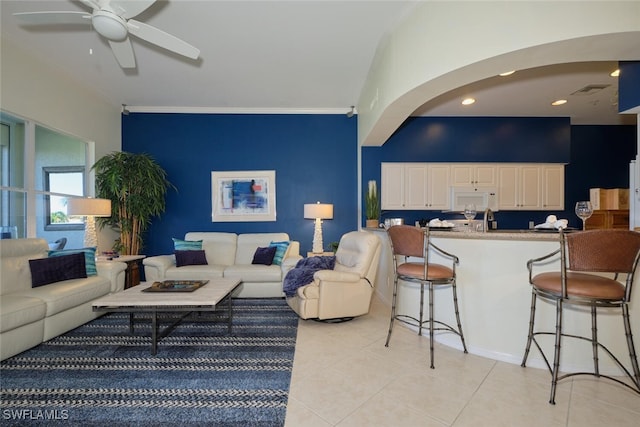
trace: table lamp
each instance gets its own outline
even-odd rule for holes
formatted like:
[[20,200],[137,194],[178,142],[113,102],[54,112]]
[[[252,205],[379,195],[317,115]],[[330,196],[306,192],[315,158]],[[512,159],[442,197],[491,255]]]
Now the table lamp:
[[70,216],[85,216],[86,218],[85,224],[84,245],[86,247],[97,247],[97,237],[95,221],[95,217],[107,217],[111,216],[111,200],[107,199],[85,198],[71,198],[67,200],[67,214]]
[[322,253],[323,251],[322,226],[321,228],[322,219],[333,219],[333,204],[322,204],[319,201],[315,204],[304,204],[304,219],[315,219],[314,235],[312,253]]

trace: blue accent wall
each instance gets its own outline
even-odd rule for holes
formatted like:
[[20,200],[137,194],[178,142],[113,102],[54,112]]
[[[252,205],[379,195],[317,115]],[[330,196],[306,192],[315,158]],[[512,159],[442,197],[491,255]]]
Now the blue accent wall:
[[619,62],[620,71],[619,82],[619,111],[625,111],[640,106],[640,61]]
[[[575,201],[589,198],[589,187],[628,187],[628,163],[636,156],[636,126],[571,126],[568,118],[409,118],[382,147],[362,147],[362,181],[357,180],[357,119],[339,115],[268,115],[131,113],[122,117],[123,151],[150,153],[167,172],[169,180],[179,189],[168,193],[166,213],[152,222],[143,251],[147,255],[172,253],[172,237],[182,237],[189,231],[268,232],[287,232],[292,239],[300,241],[303,254],[311,250],[314,223],[303,218],[303,204],[317,201],[334,204],[334,219],[323,222],[325,249],[345,233],[364,225],[364,218],[358,218],[358,185],[365,187],[368,180],[374,179],[380,183],[380,163],[389,161],[442,162],[565,162],[565,212],[520,211],[495,213],[500,228],[527,228],[529,221],[542,222],[550,212],[569,220],[571,226],[579,226],[579,221],[573,212]],[[236,170],[276,170],[276,222],[211,222],[211,171],[231,171]],[[419,219],[456,215],[432,211],[396,211],[383,213],[388,217],[401,216],[409,223]]]
[[[314,222],[303,218],[303,204],[317,201],[334,204],[334,219],[323,221],[323,241],[326,249],[332,241],[338,241],[341,235],[358,228],[357,205],[357,121],[342,115],[246,115],[224,114],[167,114],[131,113],[122,117],[122,129],[123,151],[151,154],[166,171],[169,179],[178,189],[168,193],[166,213],[153,221],[145,238],[144,254],[153,255],[173,252],[171,237],[182,238],[187,231],[262,232],[287,232],[291,239],[301,241],[301,252],[311,251]],[[277,220],[273,222],[211,222],[211,171],[244,171],[248,170],[276,170],[276,202]]]

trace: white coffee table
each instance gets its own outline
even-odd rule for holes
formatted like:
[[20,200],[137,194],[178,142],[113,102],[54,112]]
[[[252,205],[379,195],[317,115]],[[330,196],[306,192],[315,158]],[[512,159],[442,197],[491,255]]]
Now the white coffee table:
[[[154,356],[157,352],[157,344],[160,339],[166,336],[186,317],[195,312],[214,312],[219,309],[219,305],[224,302],[227,307],[228,332],[232,333],[232,320],[233,314],[232,293],[242,283],[237,279],[225,279],[221,278],[211,280],[205,285],[191,292],[143,292],[143,290],[151,286],[152,282],[144,282],[139,285],[120,292],[104,296],[92,302],[93,311],[116,312],[126,312],[130,314],[130,333],[134,333],[134,326],[135,314],[148,312],[151,316],[152,328],[152,347],[151,352]],[[161,331],[159,331],[158,313],[180,313],[179,317]],[[198,316],[198,320],[212,320],[211,318]],[[226,320],[222,318],[216,317],[216,320]]]

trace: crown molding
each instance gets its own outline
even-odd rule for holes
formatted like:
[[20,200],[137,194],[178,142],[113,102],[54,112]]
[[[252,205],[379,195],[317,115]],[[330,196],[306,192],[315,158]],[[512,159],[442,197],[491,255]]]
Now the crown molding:
[[195,114],[268,114],[272,115],[279,114],[313,114],[317,115],[340,114],[346,114],[351,111],[351,107],[341,108],[248,108],[232,108],[210,107],[190,107],[168,106],[136,106],[126,105],[126,109],[132,113],[172,113]]

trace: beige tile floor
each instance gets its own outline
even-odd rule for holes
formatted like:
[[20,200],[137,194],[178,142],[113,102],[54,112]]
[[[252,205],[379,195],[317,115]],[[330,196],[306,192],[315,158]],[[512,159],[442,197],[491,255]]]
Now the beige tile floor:
[[610,381],[583,376],[566,379],[558,387],[555,405],[549,405],[550,376],[546,370],[522,367],[469,354],[438,344],[435,349],[435,370],[429,369],[428,360],[429,343],[427,339],[396,322],[390,346],[384,347],[390,309],[375,299],[370,314],[345,323],[329,324],[300,319],[285,427],[368,426],[456,426],[510,426],[599,426],[640,426],[640,396]]

